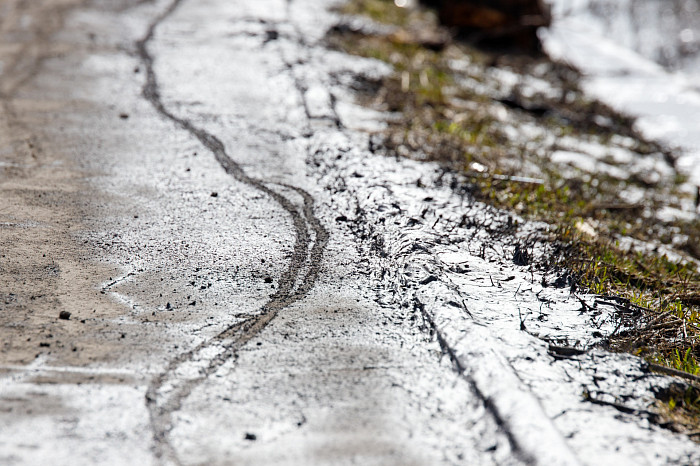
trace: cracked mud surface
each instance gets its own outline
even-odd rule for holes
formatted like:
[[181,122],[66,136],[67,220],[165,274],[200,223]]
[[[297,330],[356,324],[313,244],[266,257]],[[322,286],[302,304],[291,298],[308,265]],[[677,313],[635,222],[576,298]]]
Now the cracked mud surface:
[[[98,1],[86,2],[37,2],[33,11],[20,3],[2,24],[3,44],[28,44],[23,47],[3,47],[1,222],[1,363],[0,462],[4,464],[371,464],[688,464],[699,458],[695,444],[649,423],[646,418],[582,400],[583,389],[606,401],[620,400],[641,413],[653,388],[669,383],[666,378],[648,374],[637,359],[591,351],[561,359],[549,353],[546,341],[593,340],[592,319],[603,333],[615,325],[604,312],[582,316],[580,301],[561,289],[538,286],[542,280],[505,259],[514,238],[498,243],[477,225],[505,223],[504,216],[455,194],[436,167],[371,155],[367,134],[356,130],[377,117],[355,106],[346,85],[359,75],[377,78],[383,66],[325,50],[321,39],[335,20],[323,1]],[[466,212],[475,222],[460,222]]]

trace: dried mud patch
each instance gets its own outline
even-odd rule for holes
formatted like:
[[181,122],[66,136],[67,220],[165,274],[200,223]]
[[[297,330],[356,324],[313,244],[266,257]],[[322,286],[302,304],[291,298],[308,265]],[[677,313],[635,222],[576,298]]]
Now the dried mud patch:
[[117,326],[113,321],[124,313],[124,308],[101,292],[100,283],[116,272],[109,267],[98,263],[78,237],[84,219],[91,216],[84,202],[83,193],[90,189],[82,181],[83,173],[76,172],[64,166],[58,173],[55,169],[38,168],[27,170],[21,179],[13,178],[5,179],[0,186],[4,203],[0,211],[3,221],[0,231],[0,284],[0,336],[3,352],[2,363],[8,365],[27,364],[39,357],[47,357],[51,364],[64,365],[85,365],[95,361],[106,361],[118,359],[125,341],[138,346],[138,340],[133,333]]

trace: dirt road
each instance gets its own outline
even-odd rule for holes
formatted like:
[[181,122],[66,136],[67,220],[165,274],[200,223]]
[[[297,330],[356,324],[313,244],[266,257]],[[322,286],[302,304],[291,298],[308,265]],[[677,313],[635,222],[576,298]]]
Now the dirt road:
[[631,357],[591,353],[574,360],[553,358],[543,341],[521,330],[523,309],[543,304],[533,296],[548,296],[554,329],[581,305],[563,289],[536,290],[537,278],[495,255],[468,252],[491,240],[476,233],[465,243],[457,218],[506,222],[503,215],[467,201],[451,189],[438,168],[373,156],[366,127],[380,124],[383,117],[355,106],[350,88],[381,77],[384,64],[346,57],[323,46],[323,36],[336,19],[323,1],[64,1],[0,4],[2,43],[0,225],[0,323],[1,359],[0,464],[556,464],[693,461],[699,454],[693,442],[651,424],[637,412],[622,414],[610,405],[594,405],[581,399],[582,388],[594,382],[600,391],[633,393],[640,413],[650,388],[667,383]]

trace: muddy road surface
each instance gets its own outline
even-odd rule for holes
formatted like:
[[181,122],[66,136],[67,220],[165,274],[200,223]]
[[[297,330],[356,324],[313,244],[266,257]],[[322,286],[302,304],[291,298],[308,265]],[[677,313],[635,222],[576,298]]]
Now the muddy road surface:
[[[552,355],[542,334],[584,339],[615,326],[601,314],[580,317],[581,300],[512,264],[513,237],[492,239],[484,226],[505,223],[507,216],[467,200],[437,167],[375,156],[367,129],[380,129],[384,117],[356,106],[351,88],[381,78],[385,64],[343,56],[324,47],[323,35],[338,19],[321,0],[231,2],[222,0],[107,1],[49,0],[26,2],[9,0],[0,4],[0,247],[0,464],[620,464],[691,463],[699,458],[697,445],[652,423],[644,414],[654,388],[670,383],[631,357],[591,351],[564,358]],[[524,332],[523,315],[544,314],[542,302],[549,314]],[[600,403],[590,403],[580,395],[590,387]],[[633,407],[625,413],[615,406],[621,395]]]

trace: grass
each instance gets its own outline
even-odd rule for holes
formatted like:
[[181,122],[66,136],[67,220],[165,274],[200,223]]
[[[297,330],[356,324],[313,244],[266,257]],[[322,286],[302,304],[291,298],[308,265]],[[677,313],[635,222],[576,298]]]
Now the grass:
[[[619,328],[605,343],[610,350],[630,352],[660,364],[697,375],[700,353],[700,218],[663,219],[659,213],[668,208],[681,209],[693,201],[684,176],[673,169],[674,151],[641,137],[634,129],[633,120],[586,96],[578,87],[579,73],[566,64],[550,62],[547,58],[490,54],[465,44],[446,41],[436,46],[435,38],[444,38],[431,11],[398,8],[389,0],[350,0],[340,11],[350,15],[362,15],[397,28],[383,33],[338,29],[327,37],[329,45],[349,53],[382,60],[393,65],[395,72],[375,85],[361,98],[365,104],[396,113],[385,135],[385,149],[389,154],[440,162],[464,173],[469,181],[468,188],[475,198],[527,218],[551,224],[548,240],[552,252],[538,265],[546,270],[567,270],[579,288],[613,300],[628,311]],[[609,153],[597,159],[593,171],[565,163],[552,163],[552,154],[569,149],[567,142]],[[693,419],[700,417],[698,398],[681,397],[676,393],[665,402],[670,411],[681,409]],[[664,165],[665,170],[636,170],[613,156],[621,151],[653,167]],[[519,84],[508,90],[499,89],[498,73],[517,78]],[[550,94],[528,91],[527,81],[545,82]],[[513,181],[515,175],[531,177],[531,182]],[[638,201],[628,201],[630,191],[637,193]]]
[[657,394],[657,400],[656,407],[668,426],[675,430],[684,432],[688,434],[697,441],[700,436],[700,423],[697,412],[700,412],[700,391],[696,387],[680,384],[671,384],[669,388]]

